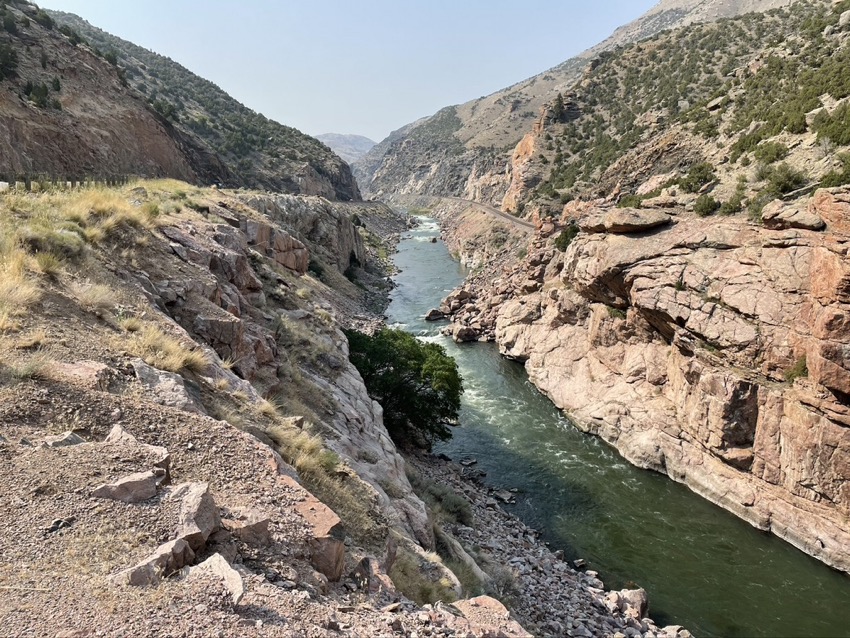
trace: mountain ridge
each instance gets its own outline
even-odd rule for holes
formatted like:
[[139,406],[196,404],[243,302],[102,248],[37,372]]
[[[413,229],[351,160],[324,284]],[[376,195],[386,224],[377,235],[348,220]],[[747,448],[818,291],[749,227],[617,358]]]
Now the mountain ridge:
[[[603,42],[543,72],[486,96],[453,107],[462,124],[459,128],[444,135],[434,144],[406,143],[408,136],[437,115],[423,118],[398,130],[405,132],[382,141],[369,153],[354,164],[354,170],[363,193],[378,197],[383,193],[420,194],[457,196],[499,206],[510,182],[504,171],[516,146],[539,118],[542,108],[560,93],[568,92],[581,76],[594,57],[603,52],[668,29],[698,21],[715,20],[728,15],[755,9],[766,10],[789,4],[792,0],[749,0],[743,4],[732,0],[664,0],[638,19],[618,29]],[[465,151],[446,156],[440,148],[455,145],[455,140],[462,142]]]
[[108,57],[116,69],[120,69],[127,84],[147,100],[150,106],[185,136],[197,140],[197,146],[220,157],[229,171],[220,181],[229,186],[242,186],[325,197],[344,201],[361,199],[359,190],[347,164],[320,141],[293,128],[269,119],[245,106],[214,84],[168,58],[101,30],[74,14],[56,11],[46,11],[56,22],[91,42],[95,51]]
[[376,142],[365,136],[353,134],[324,133],[314,137],[325,144],[340,157],[350,165],[352,163],[367,153],[370,149],[376,145]]

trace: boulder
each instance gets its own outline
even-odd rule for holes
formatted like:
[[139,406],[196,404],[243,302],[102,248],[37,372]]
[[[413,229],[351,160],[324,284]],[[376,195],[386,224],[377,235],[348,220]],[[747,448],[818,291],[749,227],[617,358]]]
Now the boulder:
[[138,503],[149,499],[156,495],[158,486],[160,482],[166,473],[164,469],[158,468],[157,469],[128,475],[112,483],[101,485],[91,492],[93,497],[121,501],[127,503]]
[[775,200],[765,206],[762,212],[762,220],[766,228],[775,229],[783,229],[794,228],[817,231],[825,229],[826,225],[822,219],[815,213],[795,205],[787,205],[780,200]]
[[839,18],[838,25],[841,28],[847,27],[850,23],[850,10],[842,12]]
[[167,485],[170,481],[170,455],[168,451],[165,447],[152,445],[141,443],[131,434],[124,429],[121,425],[115,424],[104,441],[105,444],[121,445],[130,448],[141,448],[152,457],[155,459],[152,464],[156,468],[162,469],[166,473],[159,480],[159,485]]
[[455,325],[452,330],[452,338],[456,343],[477,341],[479,336],[478,331],[469,326]]
[[532,634],[528,633],[515,621],[511,619],[511,614],[501,602],[489,596],[480,596],[466,600],[461,600],[453,603],[453,607],[461,613],[461,617],[447,617],[447,626],[457,629],[457,635],[470,635],[474,636],[531,638]]
[[351,575],[352,579],[357,582],[361,589],[371,595],[378,595],[382,593],[386,593],[394,597],[397,594],[395,586],[391,579],[382,568],[378,560],[371,557],[365,557],[360,562],[357,567]]
[[622,590],[618,592],[619,596],[619,607],[624,616],[630,616],[639,620],[647,616],[649,608],[649,604],[647,592],[643,588],[632,590]]
[[440,310],[435,308],[428,311],[428,312],[425,316],[425,321],[432,322],[441,320],[445,318],[445,314]]
[[202,406],[189,393],[181,376],[177,374],[152,367],[139,358],[131,362],[137,378],[147,391],[147,396],[158,404],[177,408],[189,412],[200,414],[207,414]]
[[[304,520],[311,530],[309,542],[311,553],[311,563],[316,570],[323,574],[332,582],[336,582],[340,580],[344,566],[345,550],[344,539],[345,535],[341,520],[332,510],[307,491],[303,500],[295,504],[295,510]],[[280,480],[303,491],[302,487],[289,477],[283,476]]]
[[238,572],[229,564],[221,554],[215,553],[203,562],[189,569],[187,580],[195,580],[202,577],[211,576],[220,580],[227,590],[231,597],[232,603],[237,606],[244,594],[244,586],[242,578]]
[[672,220],[672,216],[657,210],[622,208],[618,208],[602,212],[593,213],[579,220],[579,226],[582,231],[590,233],[602,233],[625,234],[644,232],[652,229],[670,224]]
[[87,442],[83,438],[71,431],[67,431],[58,435],[46,437],[43,443],[43,447],[54,448],[67,447],[81,444]]
[[187,542],[183,539],[176,539],[158,547],[151,555],[135,566],[124,570],[112,577],[113,582],[117,584],[144,587],[157,585],[163,577],[177,571],[194,560],[195,554]]
[[271,534],[269,529],[270,519],[268,516],[257,510],[249,510],[241,515],[239,520],[234,520],[226,519],[222,520],[223,527],[229,531],[234,537],[248,545],[256,547],[264,547],[271,544]]
[[194,552],[203,548],[210,535],[219,529],[221,521],[218,509],[209,490],[208,483],[184,483],[175,487],[169,498],[181,500],[179,519],[178,537],[186,540]]
[[72,363],[56,362],[52,365],[51,372],[56,376],[87,389],[107,391],[116,373],[114,369],[102,363],[94,361],[83,360]]

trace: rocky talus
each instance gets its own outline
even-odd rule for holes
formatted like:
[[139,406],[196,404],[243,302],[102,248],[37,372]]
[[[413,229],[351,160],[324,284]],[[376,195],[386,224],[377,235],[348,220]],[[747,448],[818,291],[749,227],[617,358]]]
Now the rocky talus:
[[[451,294],[441,310],[453,316],[455,338],[496,340],[505,355],[525,362],[531,380],[582,429],[602,437],[634,464],[662,472],[759,528],[773,533],[839,570],[850,571],[848,522],[850,457],[850,354],[848,350],[850,191],[826,188],[793,203],[775,202],[766,208],[762,225],[738,217],[700,218],[681,209],[614,209],[601,202],[568,204],[561,218],[541,223],[521,264],[507,254]],[[447,237],[451,246],[464,231],[447,219]]]
[[473,522],[469,526],[458,523],[447,525],[446,530],[466,548],[475,548],[475,561],[489,570],[484,576],[489,588],[510,599],[518,620],[537,636],[612,636],[616,638],[643,636],[649,638],[690,638],[690,632],[677,624],[659,628],[649,615],[651,606],[645,589],[606,591],[598,573],[591,570],[583,571],[583,560],[576,561],[577,569],[563,560],[563,552],[551,552],[537,532],[503,510],[501,505],[516,502],[513,492],[485,487],[472,459],[465,459],[460,466],[436,457],[420,457],[409,460],[422,476],[452,487],[457,493],[465,496],[473,506]]

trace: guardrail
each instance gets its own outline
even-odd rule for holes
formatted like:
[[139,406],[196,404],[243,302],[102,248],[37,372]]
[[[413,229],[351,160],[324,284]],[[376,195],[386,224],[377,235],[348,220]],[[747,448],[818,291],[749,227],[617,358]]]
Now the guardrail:
[[70,190],[103,187],[113,187],[125,185],[134,180],[134,176],[127,175],[107,176],[58,176],[36,175],[5,175],[0,172],[0,192],[7,191],[43,192],[49,190]]

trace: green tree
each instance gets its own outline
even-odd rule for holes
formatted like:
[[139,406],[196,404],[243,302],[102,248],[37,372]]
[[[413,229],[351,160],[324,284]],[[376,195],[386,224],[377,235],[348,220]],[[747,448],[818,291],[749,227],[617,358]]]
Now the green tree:
[[564,103],[562,94],[559,92],[556,97],[554,101],[553,108],[553,115],[554,121],[559,122],[562,120],[564,113]]
[[450,426],[457,420],[463,386],[456,363],[439,344],[421,342],[411,335],[401,330],[384,328],[371,336],[357,331],[349,330],[345,332],[350,344],[350,359],[362,376],[371,398],[379,402],[384,410],[384,423],[392,439],[400,446],[412,446],[430,449],[435,441],[450,439],[451,433]]
[[8,78],[14,75],[18,62],[18,57],[16,51],[8,44],[0,44],[0,80]]

